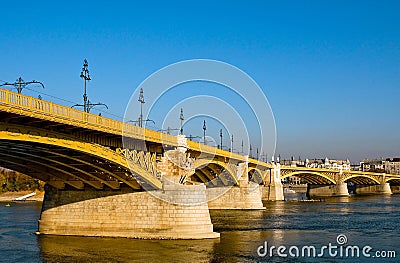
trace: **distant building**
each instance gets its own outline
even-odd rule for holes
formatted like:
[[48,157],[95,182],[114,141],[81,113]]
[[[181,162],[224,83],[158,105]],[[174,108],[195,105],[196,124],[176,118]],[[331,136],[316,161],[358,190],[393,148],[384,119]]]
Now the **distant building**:
[[300,160],[295,160],[293,156],[290,160],[280,160],[279,164],[284,166],[299,167],[304,167],[305,162],[304,161],[299,159]]
[[371,159],[373,160],[366,159],[360,162],[360,169],[361,171],[374,172],[378,172],[382,173],[385,172],[387,164],[387,158],[386,160],[382,158],[377,158],[379,159]]
[[393,158],[391,159],[389,158],[385,160],[385,165],[384,169],[385,173],[396,174],[400,174],[400,158]]
[[349,160],[337,160],[325,158],[326,159],[306,159],[305,163],[305,167],[312,168],[335,169],[338,170],[349,170],[351,169],[351,165]]
[[370,172],[386,173],[391,174],[400,174],[400,158],[379,158],[377,159],[366,159],[360,162],[360,170]]

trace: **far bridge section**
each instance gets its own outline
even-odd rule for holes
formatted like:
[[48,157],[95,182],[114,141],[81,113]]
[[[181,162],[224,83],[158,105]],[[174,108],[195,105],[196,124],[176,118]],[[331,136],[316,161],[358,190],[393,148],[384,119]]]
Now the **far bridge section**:
[[392,194],[392,190],[397,193],[397,186],[400,185],[400,175],[396,175],[381,173],[365,172],[361,171],[343,170],[324,169],[316,168],[297,167],[281,166],[281,178],[284,179],[290,176],[297,176],[308,185],[307,194],[310,197],[324,197],[345,196],[349,196],[348,185],[351,185],[355,187],[355,194],[363,195],[364,194]]

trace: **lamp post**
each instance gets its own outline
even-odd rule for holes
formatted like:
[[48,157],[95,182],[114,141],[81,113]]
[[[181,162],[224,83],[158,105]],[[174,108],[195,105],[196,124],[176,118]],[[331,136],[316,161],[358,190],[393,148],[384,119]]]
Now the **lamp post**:
[[203,138],[200,136],[193,136],[191,133],[188,138],[190,141],[193,141],[193,139],[198,138]]
[[86,82],[91,80],[88,68],[88,63],[87,59],[84,59],[84,61],[80,77],[84,79],[84,89],[83,100],[83,104],[76,104],[70,107],[73,107],[71,108],[78,107],[83,107],[84,112],[85,112],[89,113],[92,108],[96,106],[105,106],[108,110],[108,106],[106,104],[102,103],[91,103],[87,95],[87,84]]
[[183,125],[184,117],[183,110],[181,107],[180,116],[180,122],[181,120],[180,127],[180,134],[183,135]]
[[140,94],[138,100],[140,104],[140,114],[138,122],[140,127],[143,127],[143,116],[142,107],[145,102],[144,99],[143,90],[141,87],[140,92]]
[[250,158],[252,158],[252,145],[250,143]]
[[203,133],[204,143],[206,146],[206,129],[207,129],[206,125],[206,121],[204,119],[203,126]]
[[233,144],[234,142],[233,135],[232,133],[231,140],[231,152],[233,152]]
[[20,76],[14,83],[10,83],[6,82],[6,83],[0,85],[1,86],[13,86],[17,89],[17,93],[21,94],[23,89],[28,85],[31,84],[38,84],[45,88],[43,83],[38,81],[33,80],[28,82],[25,82]]
[[221,151],[223,146],[222,145],[223,140],[223,136],[222,129],[220,129],[220,147]]
[[156,130],[159,132],[166,132],[167,134],[171,134],[171,131],[177,131],[181,130],[177,128],[172,128],[168,126],[167,129]]
[[87,91],[86,82],[91,80],[88,68],[88,63],[87,59],[84,59],[83,67],[81,72],[80,77],[84,79],[84,88],[83,101],[84,99],[83,107],[85,112],[89,112],[88,102]]

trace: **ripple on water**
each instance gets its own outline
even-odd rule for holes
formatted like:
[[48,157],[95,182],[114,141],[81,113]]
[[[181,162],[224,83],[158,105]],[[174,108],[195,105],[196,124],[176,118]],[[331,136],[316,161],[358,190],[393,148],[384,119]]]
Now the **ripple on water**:
[[[34,235],[40,213],[40,206],[27,203],[16,204],[6,209],[0,208],[0,259],[4,262],[264,262],[358,262],[352,259],[339,260],[325,257],[317,259],[303,258],[259,258],[256,249],[266,241],[272,245],[311,245],[320,246],[336,242],[337,234],[346,234],[349,244],[368,245],[378,249],[397,250],[400,243],[400,195],[388,197],[353,197],[345,199],[330,199],[323,202],[274,202],[266,203],[266,211],[224,211],[218,210],[210,212],[215,231],[222,233],[220,239],[204,240],[140,240],[120,238],[107,238],[40,236]],[[378,262],[399,262],[387,259]],[[369,262],[364,259],[360,262]]]

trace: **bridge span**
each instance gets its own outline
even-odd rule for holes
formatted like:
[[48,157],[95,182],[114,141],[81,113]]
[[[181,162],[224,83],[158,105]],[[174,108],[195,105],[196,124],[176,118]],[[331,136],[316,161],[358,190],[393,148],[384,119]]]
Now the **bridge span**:
[[352,171],[325,170],[294,167],[282,167],[277,163],[267,163],[188,140],[184,135],[174,136],[154,131],[28,96],[0,89],[0,166],[20,172],[46,182],[45,193],[38,233],[45,234],[99,236],[116,236],[146,238],[214,238],[219,236],[213,229],[208,209],[265,209],[261,200],[284,200],[281,180],[292,175],[300,176],[309,186],[308,192],[310,196],[348,196],[347,183],[357,184],[358,193],[370,193],[391,194],[390,185],[400,185],[400,176]]

